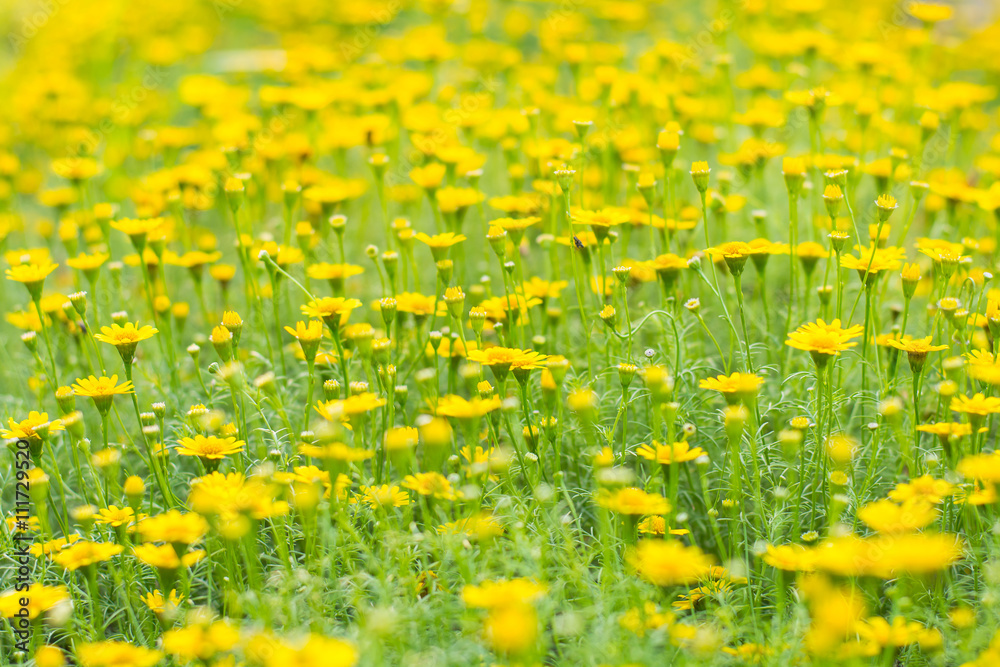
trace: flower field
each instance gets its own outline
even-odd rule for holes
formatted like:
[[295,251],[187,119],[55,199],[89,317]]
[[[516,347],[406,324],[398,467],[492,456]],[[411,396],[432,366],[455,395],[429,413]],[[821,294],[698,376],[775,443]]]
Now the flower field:
[[45,667],[203,667],[803,665],[1000,665],[1000,452],[1000,280],[1000,6],[969,0],[942,4],[877,0],[531,0],[144,0],[12,0],[0,8],[7,46],[0,59],[0,250],[3,254],[0,467],[0,664]]

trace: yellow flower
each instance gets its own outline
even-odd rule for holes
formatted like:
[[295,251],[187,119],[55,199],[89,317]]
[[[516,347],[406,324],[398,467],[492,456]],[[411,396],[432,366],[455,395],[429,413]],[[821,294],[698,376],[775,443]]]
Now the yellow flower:
[[254,660],[254,663],[261,662],[267,667],[286,667],[294,665],[296,667],[354,667],[359,659],[359,652],[353,644],[339,639],[323,637],[319,635],[310,634],[304,643],[290,644],[284,642],[266,641],[266,651],[260,652],[261,660]]
[[285,331],[292,335],[302,343],[318,343],[322,337],[322,323],[317,320],[311,320],[307,323],[301,321],[297,322],[294,329],[287,326],[284,327]]
[[492,609],[530,603],[540,599],[548,591],[547,587],[531,579],[517,578],[519,579],[486,581],[479,585],[466,585],[462,590],[461,594],[463,602],[469,607],[483,609]]
[[446,173],[446,169],[445,165],[436,162],[432,162],[420,167],[415,167],[409,173],[410,178],[419,186],[425,189],[434,190],[440,186]]
[[91,178],[101,172],[101,167],[94,158],[84,157],[64,157],[52,161],[51,166],[53,172],[60,177],[70,180],[83,180]]
[[738,259],[748,257],[754,253],[754,249],[748,244],[744,242],[727,242],[717,246],[709,248],[704,251],[713,257]]
[[244,450],[245,443],[233,437],[220,438],[215,436],[206,436],[198,434],[192,437],[184,437],[179,440],[179,446],[175,450],[178,454],[186,456],[196,456],[206,461],[211,460],[217,460]]
[[360,266],[349,264],[312,263],[307,268],[307,274],[311,279],[333,281],[341,283],[347,278],[362,274],[364,269]]
[[124,507],[120,508],[115,505],[111,505],[104,509],[99,509],[99,518],[96,518],[96,523],[103,525],[108,525],[114,528],[131,525],[135,519],[134,510],[130,507]]
[[865,539],[850,535],[829,540],[815,547],[816,568],[841,576],[873,576],[885,579],[892,578],[902,574],[926,574],[947,568],[961,558],[963,543],[956,535],[921,533],[903,533],[877,536]]
[[464,241],[468,238],[461,234],[457,234],[450,232],[445,232],[431,236],[422,232],[416,234],[415,238],[433,249],[445,249]]
[[87,378],[79,379],[71,386],[76,395],[90,397],[101,414],[106,415],[116,395],[133,393],[133,385],[131,381],[127,381],[120,385],[117,384],[118,376],[113,374],[110,378],[103,376],[99,378],[92,375]]
[[909,2],[906,6],[906,12],[915,18],[927,24],[932,24],[950,19],[953,14],[953,8],[948,5],[940,3],[924,2]]
[[907,335],[901,340],[894,338],[887,339],[886,343],[890,346],[898,350],[906,352],[911,369],[915,373],[919,372],[923,367],[928,353],[948,349],[948,345],[931,345],[931,335],[921,339],[914,339]]
[[490,224],[498,226],[509,232],[522,232],[528,228],[537,224],[542,221],[540,217],[529,216],[522,218],[499,218],[491,221]]
[[495,372],[499,371],[504,373],[508,370],[517,369],[526,371],[541,368],[547,356],[531,350],[523,350],[514,348],[498,347],[492,347],[481,350],[469,350],[468,359],[492,368]]
[[94,643],[81,643],[76,645],[75,651],[80,667],[152,667],[160,663],[164,653],[159,651],[133,645],[125,642],[113,641],[103,641]]
[[907,482],[900,482],[888,495],[890,499],[898,503],[905,503],[909,501],[921,500],[928,503],[939,504],[947,497],[951,496],[954,492],[954,485],[943,479],[935,479],[928,474]]
[[691,447],[687,441],[677,442],[667,445],[654,441],[651,445],[643,444],[635,451],[639,456],[663,465],[667,465],[694,460],[707,454],[701,447]]
[[364,503],[373,509],[379,509],[389,507],[402,507],[410,504],[410,498],[408,493],[400,490],[398,486],[385,484],[377,486],[361,486],[359,495],[351,498],[350,504]]
[[209,623],[204,621],[190,624],[185,627],[166,631],[161,639],[163,651],[183,663],[190,662],[209,662],[217,654],[231,650],[240,640],[239,630],[227,620],[219,620]]
[[146,237],[159,231],[165,223],[164,218],[157,218],[135,219],[124,218],[116,221],[111,221],[110,226],[115,229],[124,233],[130,237],[134,244],[138,239],[140,244],[144,243]]
[[901,259],[905,258],[905,252],[902,248],[892,247],[882,248],[856,246],[860,256],[846,255],[841,256],[841,267],[856,270],[862,279],[873,280],[879,273],[901,268],[902,264]]
[[6,275],[9,280],[24,283],[30,283],[41,282],[57,268],[58,264],[48,262],[38,264],[32,263],[20,264],[6,270]]
[[1000,454],[995,452],[969,455],[963,458],[957,466],[957,471],[966,478],[995,484],[1000,482]]
[[[434,314],[436,304],[438,307],[438,315],[446,315],[444,300],[438,302],[433,295],[427,296],[418,293],[402,292],[396,295],[395,299],[398,312],[414,314],[416,316],[425,317]],[[381,310],[381,305],[376,301],[373,307],[377,310]]]
[[128,321],[124,326],[113,324],[109,327],[105,326],[101,328],[101,333],[95,334],[94,338],[101,342],[107,343],[116,347],[126,365],[131,364],[134,357],[135,350],[139,342],[150,338],[158,332],[157,328],[147,325],[141,327]]
[[920,575],[947,569],[963,556],[963,541],[957,535],[925,533],[913,533],[911,534],[879,536],[870,540],[872,549],[869,553],[881,554],[873,568],[873,574],[882,578],[894,578],[902,574]]
[[39,434],[35,431],[44,430],[49,433],[66,430],[61,419],[49,420],[47,413],[40,413],[36,411],[31,411],[26,419],[19,422],[9,418],[9,428],[0,432],[0,436],[6,439],[12,439],[34,441],[39,440]]
[[782,173],[786,175],[804,175],[806,170],[806,163],[805,159],[798,157],[784,157],[782,160]]
[[691,164],[690,172],[692,175],[699,174],[708,174],[710,170],[708,163],[705,161],[696,161]]
[[419,432],[417,428],[404,426],[402,427],[394,427],[387,430],[384,440],[387,451],[395,451],[411,449],[417,445],[419,441]]
[[66,537],[54,539],[40,544],[32,544],[30,548],[30,552],[33,556],[38,557],[45,555],[49,555],[60,551],[82,539],[80,535],[75,533]]
[[423,496],[429,496],[437,499],[454,500],[459,496],[446,477],[436,472],[424,472],[405,476],[402,486]]
[[641,489],[633,487],[627,487],[612,491],[603,488],[598,495],[596,501],[599,506],[621,514],[630,515],[661,515],[670,512],[670,503],[663,496],[648,493]]
[[599,228],[605,229],[623,224],[629,222],[630,216],[628,212],[619,209],[611,208],[606,208],[598,211],[576,210],[572,213],[572,220],[574,224],[585,225],[589,225],[596,234]]
[[765,563],[781,570],[790,571],[813,572],[815,559],[813,551],[801,545],[791,544],[776,546],[769,544],[763,559]]
[[102,266],[110,257],[108,254],[99,252],[89,254],[81,252],[74,258],[68,258],[65,263],[72,268],[83,271],[85,274],[89,272],[94,272]]
[[178,608],[184,598],[174,588],[170,591],[167,597],[164,597],[160,590],[157,589],[148,593],[141,598],[144,603],[150,610],[157,614],[161,614],[169,607]]
[[690,530],[684,529],[670,529],[666,524],[664,517],[656,515],[644,517],[639,523],[637,527],[639,534],[646,535],[663,535],[668,534],[676,536],[682,536],[690,534]]
[[316,409],[323,418],[332,421],[338,421],[342,416],[348,418],[364,414],[385,405],[386,400],[370,392],[360,393],[341,400],[334,400],[318,404]]
[[206,554],[203,550],[189,551],[179,558],[176,549],[170,544],[159,545],[147,543],[133,547],[133,556],[142,563],[158,570],[176,570],[180,568],[188,568],[204,558]]
[[323,320],[334,331],[345,324],[351,312],[355,309],[361,307],[361,302],[356,299],[347,299],[339,297],[323,297],[300,307],[302,313],[309,317]]
[[[11,590],[0,595],[0,617],[11,619],[15,617],[22,609],[26,609],[28,619],[33,620],[58,605],[70,600],[69,592],[65,586],[47,586],[33,581],[24,591]],[[22,598],[27,600],[27,605],[21,603]]]
[[200,542],[206,535],[209,527],[207,522],[201,515],[192,512],[182,513],[177,510],[170,510],[162,514],[146,518],[137,525],[137,530],[142,536],[144,540],[151,542],[167,542],[173,544],[190,545]]
[[839,318],[828,324],[821,318],[815,322],[803,325],[793,332],[789,333],[786,345],[796,349],[811,352],[819,364],[822,357],[816,355],[832,356],[849,349],[858,343],[849,342],[862,334],[863,327],[859,324],[844,329]]
[[79,541],[52,555],[52,560],[62,567],[67,570],[75,570],[106,561],[122,552],[123,547],[117,544],[99,543],[84,541]]
[[735,372],[728,376],[720,375],[714,378],[707,378],[699,381],[699,388],[716,391],[724,395],[740,398],[751,398],[757,394],[760,388],[764,383],[764,379],[754,374]]
[[40,300],[42,287],[46,277],[50,274],[57,268],[57,264],[48,262],[38,264],[34,263],[20,264],[6,270],[6,277],[10,280],[24,284],[32,299],[36,301]]
[[880,533],[895,534],[919,530],[933,523],[937,517],[937,512],[930,503],[917,499],[905,502],[900,505],[890,500],[881,500],[869,503],[857,511],[858,518],[871,528]]
[[437,533],[451,535],[459,535],[471,540],[480,541],[499,536],[504,534],[504,529],[498,518],[487,512],[481,512],[472,517],[445,523],[437,528]]
[[224,474],[216,471],[193,480],[188,498],[188,503],[192,510],[200,514],[232,518],[234,515],[244,514],[258,520],[286,514],[288,510],[288,502],[276,500],[273,485],[259,477],[247,477],[240,473],[234,472]]
[[313,445],[303,444],[299,446],[299,452],[303,455],[326,460],[350,463],[366,460],[370,458],[375,454],[371,451],[349,446],[343,443],[334,442],[322,445]]
[[64,667],[66,664],[66,659],[61,649],[53,645],[42,645],[37,650],[34,657],[34,663],[36,667]]
[[894,210],[899,207],[895,198],[888,194],[882,194],[877,197],[875,204],[879,209],[888,210]]
[[674,540],[644,539],[628,557],[629,563],[633,566],[640,577],[658,586],[670,586],[692,583],[706,574],[712,564],[711,556],[704,553],[696,546],[686,546]]
[[492,609],[484,623],[484,635],[488,643],[494,651],[502,654],[517,655],[527,652],[536,643],[538,636],[538,620],[536,610],[531,605],[515,605]]
[[950,404],[950,409],[953,411],[981,417],[1000,412],[1000,397],[987,397],[980,393],[976,393],[972,398],[962,395],[953,398]]
[[917,426],[918,431],[923,432],[932,433],[943,439],[954,438],[958,438],[972,434],[972,426],[966,423],[950,422],[941,422],[943,423],[927,424]]
[[109,378],[105,377],[98,378],[92,375],[87,378],[79,379],[72,385],[75,395],[96,398],[94,399],[109,397],[120,394],[124,394],[133,393],[132,383],[128,381],[120,385],[117,384],[118,375],[113,375]]

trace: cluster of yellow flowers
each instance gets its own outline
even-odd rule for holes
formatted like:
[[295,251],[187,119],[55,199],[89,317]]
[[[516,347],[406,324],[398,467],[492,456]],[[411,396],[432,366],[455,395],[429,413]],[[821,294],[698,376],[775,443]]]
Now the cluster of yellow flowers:
[[9,500],[0,546],[27,558],[0,597],[0,652],[9,663],[93,667],[439,664],[582,665],[722,664],[992,664],[1000,655],[996,532],[1000,366],[1000,130],[997,71],[1000,27],[978,3],[794,0],[729,2],[418,0],[323,1],[96,0],[37,7],[17,0],[0,18],[18,58],[1,66],[8,105],[0,111],[0,242],[6,277],[0,296],[5,345],[2,475]]

